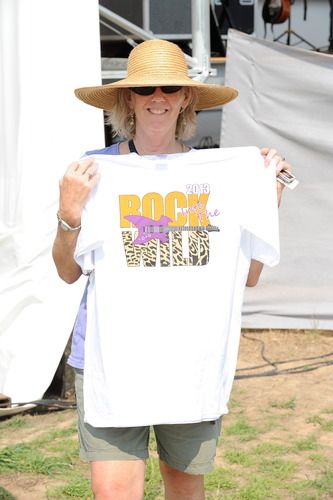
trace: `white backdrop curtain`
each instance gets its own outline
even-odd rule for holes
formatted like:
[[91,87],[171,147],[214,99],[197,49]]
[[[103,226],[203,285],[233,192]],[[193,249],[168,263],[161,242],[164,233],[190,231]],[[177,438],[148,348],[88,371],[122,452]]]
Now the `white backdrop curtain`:
[[85,150],[104,146],[103,112],[84,105],[73,96],[74,87],[101,83],[99,23],[98,0],[59,0],[55,2],[48,0],[0,0],[0,242],[0,391],[16,401],[27,401],[40,398],[50,384],[71,331],[84,281],[72,286],[66,285],[58,278],[51,257],[51,247],[57,226],[56,217],[59,179],[69,163],[82,155]]
[[255,145],[275,147],[284,154],[294,167],[294,172],[301,182],[294,191],[285,190],[280,210],[281,262],[277,268],[264,270],[262,280],[256,288],[247,290],[243,318],[243,327],[327,329],[333,329],[333,97],[333,56],[257,39],[231,29],[228,36],[228,48],[225,84],[239,89],[239,97],[223,109],[221,145],[226,147]]

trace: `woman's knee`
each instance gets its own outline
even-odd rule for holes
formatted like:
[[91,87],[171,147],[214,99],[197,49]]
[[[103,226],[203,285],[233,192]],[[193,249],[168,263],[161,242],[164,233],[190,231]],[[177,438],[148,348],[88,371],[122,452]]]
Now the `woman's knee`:
[[166,498],[172,498],[200,500],[204,498],[204,476],[200,474],[200,475],[189,474],[178,470],[170,466],[161,460],[160,461],[160,469],[164,482],[166,494]]
[[142,500],[144,493],[144,485],[145,463],[143,460],[135,460],[131,461],[101,461],[91,462],[91,485],[95,500],[126,500]]

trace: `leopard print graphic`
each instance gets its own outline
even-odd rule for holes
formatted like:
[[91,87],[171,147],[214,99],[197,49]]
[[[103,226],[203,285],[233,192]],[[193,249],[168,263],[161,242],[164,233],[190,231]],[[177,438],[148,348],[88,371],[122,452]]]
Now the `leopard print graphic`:
[[160,241],[160,263],[161,267],[168,267],[171,265],[170,260],[170,246],[168,242],[166,243],[161,243]]
[[[131,231],[123,231],[122,234],[123,242],[127,264],[130,267],[139,267],[142,259],[143,265],[146,267],[156,267],[158,240],[154,239],[142,245],[137,245],[133,244],[133,240],[138,236],[136,232],[133,236]],[[160,244],[160,252],[161,266],[169,266],[168,260],[169,244]],[[164,247],[162,251],[162,247]]]
[[200,230],[202,231],[189,231],[189,265],[196,266],[207,265],[209,258],[209,235],[208,231]]
[[[155,267],[158,259],[158,247],[159,249],[159,262],[161,267],[178,266],[199,266],[206,265],[209,260],[209,235],[207,231],[189,231],[189,257],[184,257],[183,253],[182,238],[182,233],[179,231],[170,232],[169,237],[170,243],[162,243],[157,239],[153,239],[144,244],[132,244],[137,236],[137,232],[133,234],[131,231],[122,231],[122,237],[126,260],[128,267],[136,267],[140,266],[142,261],[144,267]],[[170,245],[172,252],[172,257],[171,259]]]
[[169,238],[171,233],[172,243],[172,255],[173,265],[176,266],[188,266],[188,262],[189,258],[183,257],[182,238],[182,233],[179,231],[174,231],[176,232],[169,233]]

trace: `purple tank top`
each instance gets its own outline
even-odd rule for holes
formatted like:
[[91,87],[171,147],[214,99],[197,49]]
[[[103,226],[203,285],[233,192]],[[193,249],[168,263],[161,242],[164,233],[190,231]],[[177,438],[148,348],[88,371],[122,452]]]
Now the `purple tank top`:
[[[86,331],[87,307],[87,285],[86,287],[78,311],[73,329],[71,352],[67,362],[71,367],[83,369],[84,367],[84,346]],[[119,154],[119,143],[118,143],[111,146],[101,149],[86,152],[84,156],[89,156],[94,154],[117,155]]]

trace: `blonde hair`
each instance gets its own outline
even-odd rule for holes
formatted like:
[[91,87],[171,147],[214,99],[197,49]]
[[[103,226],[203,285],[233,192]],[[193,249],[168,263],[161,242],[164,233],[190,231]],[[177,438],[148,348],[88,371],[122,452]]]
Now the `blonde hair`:
[[[112,126],[112,135],[130,139],[134,137],[135,133],[135,117],[128,104],[127,97],[130,90],[126,88],[121,88],[117,90],[116,101],[111,110],[106,110],[106,124]],[[194,135],[196,128],[196,116],[195,109],[198,97],[196,88],[186,87],[189,97],[189,101],[187,105],[179,114],[176,127],[176,138],[179,140],[186,140],[190,138]]]

